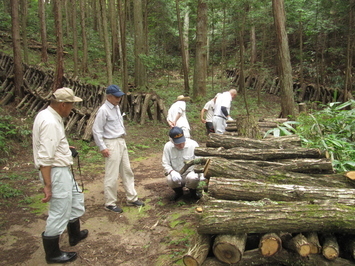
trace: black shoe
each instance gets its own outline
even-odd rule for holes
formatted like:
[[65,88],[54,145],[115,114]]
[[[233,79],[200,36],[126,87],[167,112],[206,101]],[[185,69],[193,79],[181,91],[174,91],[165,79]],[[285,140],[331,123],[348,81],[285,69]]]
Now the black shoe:
[[77,257],[77,253],[75,252],[65,252],[60,250],[59,245],[59,235],[57,236],[44,236],[43,232],[42,235],[43,244],[46,256],[45,256],[47,264],[58,263],[64,263],[72,261],[76,259]]
[[181,187],[176,188],[172,189],[175,191],[175,195],[174,196],[171,200],[173,201],[177,201],[179,198],[183,196],[183,188]]
[[122,213],[123,211],[122,209],[117,206],[105,206],[105,209],[109,211],[112,211],[118,213]]
[[142,202],[143,201],[137,200],[133,202],[127,202],[127,205],[130,206],[142,207],[146,205]]
[[197,190],[195,189],[189,189],[190,193],[190,195],[191,199],[195,200],[199,200],[202,196],[201,194],[197,193]]
[[78,218],[68,222],[67,229],[69,237],[69,244],[72,246],[74,246],[84,239],[88,236],[88,229],[80,230],[80,222]]

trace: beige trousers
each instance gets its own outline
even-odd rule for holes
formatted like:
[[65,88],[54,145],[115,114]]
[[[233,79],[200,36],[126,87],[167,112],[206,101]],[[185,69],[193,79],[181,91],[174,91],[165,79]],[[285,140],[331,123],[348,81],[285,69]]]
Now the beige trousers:
[[120,176],[126,196],[128,202],[133,202],[138,199],[137,194],[134,183],[134,175],[132,170],[130,164],[126,143],[124,138],[118,138],[114,139],[105,139],[104,141],[106,145],[110,152],[110,156],[105,158],[105,173],[104,184],[105,206],[116,206],[117,197],[118,181],[118,177]]

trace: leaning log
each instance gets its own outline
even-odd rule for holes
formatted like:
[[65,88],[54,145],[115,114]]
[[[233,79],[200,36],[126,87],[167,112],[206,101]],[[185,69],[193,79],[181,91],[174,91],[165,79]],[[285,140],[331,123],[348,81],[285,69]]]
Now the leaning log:
[[320,253],[322,248],[320,244],[318,234],[315,232],[306,232],[305,235],[309,244],[310,244],[310,253],[313,254],[318,254]]
[[247,234],[245,233],[240,233],[242,234],[230,235],[225,235],[221,234],[217,236],[216,237],[214,241],[213,248],[213,252],[216,257],[221,261],[226,263],[229,264],[237,263],[241,258],[244,252],[247,238]]
[[274,202],[267,200],[249,202],[241,201],[213,200],[209,200],[201,214],[198,229],[198,233],[203,234],[235,234],[248,232],[249,233],[268,233],[282,231],[291,233],[317,231],[327,231],[347,233],[355,233],[355,209],[352,205],[354,200],[347,205],[333,201],[320,201],[315,204],[311,204],[307,202]]
[[333,200],[337,201],[341,200],[350,201],[355,200],[355,189],[338,188],[318,186],[304,186],[292,184],[276,184],[244,179],[229,179],[217,177],[210,177],[208,185],[208,194],[217,199],[233,200],[256,201],[261,200],[264,198],[268,198],[274,201],[302,201],[325,200]]
[[327,234],[322,237],[323,238],[322,245],[322,252],[323,256],[329,260],[333,260],[339,257],[339,245],[335,236],[331,234]]
[[307,239],[304,235],[300,234],[297,234],[296,236],[292,238],[288,241],[287,242],[283,242],[284,247],[295,252],[301,256],[304,257],[308,256],[310,253],[310,245],[307,240]]
[[211,243],[211,239],[210,235],[203,235],[197,234],[194,238],[192,242],[191,247],[188,251],[183,257],[183,261],[186,266],[199,266],[203,264],[207,257],[210,249]]
[[212,156],[221,157],[229,159],[257,160],[270,160],[285,159],[308,158],[325,158],[325,153],[320,151],[319,149],[295,148],[291,149],[256,149],[234,148],[226,149],[222,147],[218,148],[209,148],[199,147],[195,149],[195,155],[198,156],[205,156],[203,157]]
[[[216,177],[221,177],[233,179],[233,178],[254,180],[268,182],[266,183],[303,185],[335,187],[342,188],[351,188],[355,187],[353,183],[348,181],[348,179],[341,174],[311,174],[299,173],[288,171],[283,171],[281,166],[281,172],[278,169],[274,170],[273,168],[263,167],[263,165],[269,165],[273,163],[264,161],[260,161],[254,164],[250,164],[246,161],[234,160],[229,160],[215,157],[211,157],[211,159],[205,166],[204,172],[205,178]],[[296,166],[293,170],[297,170],[300,166]],[[286,170],[290,170],[293,167],[289,166]],[[278,164],[274,162],[274,166]],[[316,165],[314,169],[318,168]]]
[[277,149],[297,146],[300,147],[301,145],[301,140],[297,135],[293,135],[285,137],[274,138],[266,139],[259,140],[250,138],[237,137],[230,135],[211,133],[208,138],[206,142],[206,147],[223,147],[227,149],[239,147],[239,148],[258,149]]

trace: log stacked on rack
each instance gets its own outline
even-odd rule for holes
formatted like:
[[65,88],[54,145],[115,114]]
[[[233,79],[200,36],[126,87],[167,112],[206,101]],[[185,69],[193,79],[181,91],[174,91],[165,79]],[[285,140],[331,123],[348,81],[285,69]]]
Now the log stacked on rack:
[[[258,140],[211,133],[205,147],[195,148],[195,156],[203,156],[198,163],[204,162],[203,170],[206,178],[205,196],[201,199],[201,208],[197,230],[204,248],[204,255],[198,257],[198,263],[190,253],[185,265],[261,265],[355,265],[355,187],[352,172],[346,175],[334,173],[331,161],[320,150],[302,148],[298,137],[291,136]],[[215,256],[209,258],[205,250],[207,244]],[[198,250],[199,243],[194,243],[195,250]]]
[[[84,140],[90,140],[92,136],[92,127],[97,110],[101,106],[105,99],[105,87],[82,83],[75,79],[63,78],[63,87],[68,87],[72,89],[77,96],[82,98],[83,102],[76,104],[71,113],[65,122],[65,128],[67,133],[73,133],[77,136],[79,136]],[[41,110],[47,107],[52,94],[52,87],[54,74],[53,71],[44,72],[39,67],[31,67],[24,64],[24,84],[25,96],[15,108],[29,116],[33,116]],[[121,111],[126,114],[125,118],[143,124],[149,119],[166,123],[167,110],[162,99],[153,92],[145,93],[133,92],[135,93],[127,93],[124,97],[121,103]],[[0,105],[5,105],[14,100],[14,85],[12,76],[13,70],[13,58],[0,52],[1,87],[0,85]]]

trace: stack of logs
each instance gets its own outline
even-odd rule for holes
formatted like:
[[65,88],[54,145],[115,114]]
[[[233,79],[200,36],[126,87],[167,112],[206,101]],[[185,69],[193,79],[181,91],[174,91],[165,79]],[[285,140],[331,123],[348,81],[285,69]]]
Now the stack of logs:
[[199,213],[198,234],[190,249],[183,259],[185,265],[312,265],[355,265],[355,189],[351,172],[344,175],[334,173],[331,161],[320,150],[302,148],[300,140],[296,135],[258,140],[227,135],[211,134],[205,147],[195,148],[195,156],[202,156],[193,164],[202,164],[200,171],[204,172],[207,182]]

